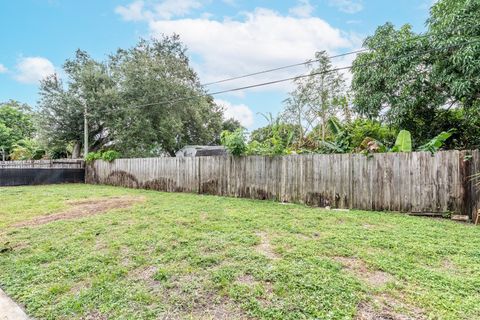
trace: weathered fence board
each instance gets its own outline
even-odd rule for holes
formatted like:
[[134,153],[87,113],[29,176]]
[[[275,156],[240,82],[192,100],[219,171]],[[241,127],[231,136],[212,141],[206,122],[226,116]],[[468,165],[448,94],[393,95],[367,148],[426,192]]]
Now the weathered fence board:
[[259,156],[243,157],[154,158],[142,159],[119,159],[109,163],[100,160],[87,167],[87,182],[157,190],[172,192],[188,192],[302,203],[315,206],[328,206],[336,208],[352,208],[370,210],[440,213],[452,212],[474,216],[479,207],[479,192],[470,176],[480,169],[480,153],[476,151],[444,151],[432,155],[426,152],[373,154],[372,158],[357,154],[285,156],[281,157],[263,157]]

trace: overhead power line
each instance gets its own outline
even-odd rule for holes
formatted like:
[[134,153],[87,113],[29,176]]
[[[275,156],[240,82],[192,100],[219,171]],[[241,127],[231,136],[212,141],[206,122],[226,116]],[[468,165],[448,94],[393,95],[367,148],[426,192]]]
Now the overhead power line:
[[[274,68],[270,69],[263,70],[251,73],[224,79],[219,80],[207,83],[200,84],[201,87],[205,87],[213,85],[232,81],[246,78],[254,76],[273,72],[287,69],[295,67],[307,65],[313,63],[318,62],[322,59],[311,59],[306,61],[294,64],[287,65]],[[369,51],[381,49],[386,46],[379,46],[374,48],[366,48],[347,52],[327,57],[327,59],[333,59],[345,56],[352,55]],[[428,37],[432,35],[426,34],[415,36],[403,42],[404,43],[408,43],[418,39]],[[151,95],[152,96],[162,95],[162,93]]]
[[[299,63],[293,64],[279,67],[265,70],[252,73],[234,77],[203,84],[201,85],[204,87],[231,81],[245,78],[257,75],[274,72],[299,66],[304,66],[316,62],[320,61],[320,59],[314,59],[306,61]],[[359,50],[353,51],[327,57],[328,59],[332,59],[341,57],[355,54],[365,52],[371,49],[361,49]]]
[[[249,77],[273,72],[306,65],[320,61],[320,59],[312,59],[303,62],[292,64],[264,70],[242,75],[219,80],[202,84],[203,87],[209,86],[213,85],[232,81]],[[352,55],[369,51],[374,50],[380,49],[385,46],[381,46],[374,48],[366,48],[352,51],[326,57],[329,59],[333,59],[346,56]],[[418,39],[428,37],[432,35],[427,34],[419,35],[411,38],[403,43],[408,43]]]
[[[218,95],[230,92],[234,92],[244,90],[276,84],[289,81],[292,81],[308,77],[311,77],[319,75],[326,74],[333,72],[351,69],[355,65],[350,65],[348,66],[334,68],[319,72],[314,72],[310,73],[287,78],[254,84],[246,86],[208,93],[207,94],[212,96],[214,95]],[[445,47],[439,48],[434,48],[427,50],[410,54],[403,55],[391,57],[384,59],[371,61],[371,62],[363,64],[358,64],[354,67],[362,67],[374,65],[379,64],[393,60],[396,60],[400,58],[405,58],[418,56],[429,53],[442,50],[446,50],[466,45],[480,41],[480,38],[475,40],[469,41]],[[156,102],[133,106],[138,108],[156,105],[173,103],[180,102],[193,99],[198,97],[191,96],[172,100],[167,100]]]

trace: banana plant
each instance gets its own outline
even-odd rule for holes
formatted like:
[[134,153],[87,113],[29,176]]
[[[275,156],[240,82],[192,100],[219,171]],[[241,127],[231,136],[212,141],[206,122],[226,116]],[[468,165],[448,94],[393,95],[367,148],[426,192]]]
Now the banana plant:
[[[440,150],[448,139],[449,139],[456,130],[452,129],[451,130],[442,132],[433,138],[425,144],[417,148],[417,151],[427,151],[432,153],[432,154]],[[398,135],[394,147],[390,148],[390,152],[413,152],[412,145],[412,141],[410,132],[406,130],[401,130]]]
[[455,131],[455,129],[451,129],[448,131],[444,131],[442,132],[438,135],[430,140],[430,141],[423,145],[418,148],[419,151],[427,151],[433,153],[437,152],[452,135]]
[[409,131],[405,130],[401,130],[398,135],[395,144],[390,150],[392,152],[412,152],[412,143],[411,134]]
[[334,135],[334,140],[330,142],[328,141],[321,141],[321,147],[325,153],[347,153],[351,151],[350,140],[348,134],[338,120],[334,118],[330,118],[327,122],[330,132]]

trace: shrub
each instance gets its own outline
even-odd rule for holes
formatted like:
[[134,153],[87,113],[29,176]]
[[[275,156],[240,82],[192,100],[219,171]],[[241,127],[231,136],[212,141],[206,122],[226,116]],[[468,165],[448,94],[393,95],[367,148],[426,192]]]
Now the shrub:
[[356,148],[360,146],[366,137],[369,137],[376,140],[382,144],[387,146],[389,145],[393,145],[397,136],[397,132],[389,127],[380,123],[381,122],[365,119],[358,119],[346,125],[345,130],[350,138],[352,147]]
[[87,163],[91,163],[96,160],[103,160],[109,162],[111,162],[120,157],[120,153],[114,150],[107,150],[109,151],[99,152],[91,152],[87,154],[86,159],[85,159]]
[[120,153],[114,150],[109,150],[104,152],[103,152],[101,156],[102,160],[109,162],[111,162],[120,157]]
[[45,155],[45,151],[36,140],[32,139],[19,140],[18,144],[15,144],[10,155],[11,160],[39,160]]
[[89,152],[86,157],[85,160],[87,163],[91,163],[96,160],[100,160],[102,155],[101,156],[101,152]]
[[221,135],[221,142],[231,154],[235,156],[239,156],[245,154],[247,147],[245,135],[245,131],[242,129],[238,129],[233,132],[227,131],[223,131]]

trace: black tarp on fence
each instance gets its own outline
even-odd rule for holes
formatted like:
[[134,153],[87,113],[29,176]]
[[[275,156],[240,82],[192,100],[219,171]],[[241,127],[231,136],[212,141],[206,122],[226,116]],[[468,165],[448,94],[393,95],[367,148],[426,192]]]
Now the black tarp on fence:
[[0,186],[40,185],[47,184],[70,183],[85,183],[85,171],[83,161],[71,161],[41,160],[39,161],[30,161],[0,162]]
[[84,183],[85,179],[85,169],[45,169],[23,168],[21,169],[0,169],[0,186],[9,186],[32,185],[67,183]]

